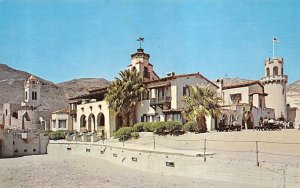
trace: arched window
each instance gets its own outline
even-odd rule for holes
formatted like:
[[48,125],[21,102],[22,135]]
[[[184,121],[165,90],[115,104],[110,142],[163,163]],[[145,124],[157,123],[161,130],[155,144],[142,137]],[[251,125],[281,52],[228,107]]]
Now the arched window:
[[105,125],[105,119],[104,114],[100,112],[97,117],[97,124],[98,128],[103,129]]
[[266,75],[269,76],[270,76],[270,69],[268,67],[266,70]]
[[278,75],[278,67],[276,65],[273,69],[273,75]]
[[91,113],[88,118],[88,131],[95,130],[95,116]]
[[283,70],[283,66],[281,69],[281,75],[284,75]]
[[17,112],[13,112],[12,117],[15,117],[13,118],[18,119],[18,113]]
[[86,116],[84,115],[83,114],[80,118],[80,127],[81,127],[85,128],[86,126]]

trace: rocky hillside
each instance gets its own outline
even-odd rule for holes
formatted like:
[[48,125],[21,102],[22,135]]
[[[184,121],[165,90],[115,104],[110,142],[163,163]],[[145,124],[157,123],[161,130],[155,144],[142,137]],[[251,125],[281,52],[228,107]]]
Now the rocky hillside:
[[300,108],[300,80],[297,81],[287,86],[287,103],[291,105],[292,107],[296,107]]
[[66,98],[68,98],[88,93],[87,89],[91,89],[102,88],[108,86],[110,82],[102,78],[83,78],[79,79],[75,79],[57,84],[57,86],[61,88],[62,89],[64,93]]
[[[57,84],[43,79],[36,76],[42,83],[41,91],[42,103],[42,108],[53,111],[64,108],[68,106],[68,98],[75,95],[79,95],[87,93],[87,89],[98,87],[103,87],[107,86],[109,82],[104,79],[89,78],[79,79],[69,81]],[[19,103],[24,100],[24,81],[29,78],[31,74],[26,72],[13,69],[4,64],[0,64],[0,105],[6,102]]]

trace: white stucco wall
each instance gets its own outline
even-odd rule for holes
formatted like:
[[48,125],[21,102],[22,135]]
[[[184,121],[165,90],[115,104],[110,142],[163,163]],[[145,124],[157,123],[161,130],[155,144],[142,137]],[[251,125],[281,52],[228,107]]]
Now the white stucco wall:
[[[89,125],[88,119],[91,114],[93,114],[95,118],[95,127],[94,127],[92,122],[90,129],[92,131],[96,130],[99,131],[97,126],[98,124],[97,117],[99,113],[103,113],[105,120],[104,130],[107,138],[111,137],[113,133],[116,129],[116,124],[115,117],[116,119],[116,114],[108,109],[108,104],[104,101],[97,101],[99,102],[94,102],[83,104],[78,105],[77,108],[77,122],[75,125],[74,129],[78,131],[82,130],[80,129],[85,129],[89,130]],[[82,115],[85,115],[86,119],[86,127],[84,128],[80,127],[81,122],[80,119]]]
[[240,103],[247,103],[248,105],[249,101],[249,87],[237,87],[239,88],[235,88],[227,89],[223,90],[223,105],[231,105],[234,103],[231,100],[230,95],[237,94],[241,94],[242,97]]
[[[50,130],[56,131],[61,130],[72,130],[72,120],[71,115],[70,117],[68,113],[53,113],[51,119],[51,125]],[[59,120],[65,120],[66,122],[66,127],[64,128],[59,128]],[[55,123],[54,121],[55,119]]]
[[281,117],[281,113],[285,118],[287,117],[286,100],[286,84],[284,83],[277,83],[273,82],[275,83],[269,83],[264,86],[266,94],[267,92],[268,94],[265,99],[266,104],[266,108],[267,107],[275,109],[275,117],[277,118]]
[[46,154],[47,152],[47,146],[49,141],[49,137],[41,133],[34,133],[32,132],[24,133],[24,131],[20,130],[0,129],[1,151],[1,157],[12,157],[29,155],[42,154]]

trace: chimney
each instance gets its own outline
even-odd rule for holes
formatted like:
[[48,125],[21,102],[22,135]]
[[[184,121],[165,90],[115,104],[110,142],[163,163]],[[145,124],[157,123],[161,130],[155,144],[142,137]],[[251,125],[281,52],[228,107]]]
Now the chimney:
[[175,72],[168,72],[166,75],[166,77],[170,77],[175,76]]

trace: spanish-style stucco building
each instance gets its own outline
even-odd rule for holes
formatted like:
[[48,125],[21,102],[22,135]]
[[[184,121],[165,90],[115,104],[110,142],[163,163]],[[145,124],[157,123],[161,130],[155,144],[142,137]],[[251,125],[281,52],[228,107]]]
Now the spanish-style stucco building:
[[[218,79],[217,83],[219,87],[218,90],[218,94],[223,100],[221,104],[223,116],[222,117],[225,121],[225,125],[229,125],[233,124],[233,120],[237,122],[237,124],[241,125],[247,129],[250,128],[254,128],[255,125],[259,125],[259,121],[262,119],[268,118],[267,119],[275,117],[274,110],[266,107],[265,98],[268,94],[264,92],[264,87],[259,80],[247,80],[240,82],[232,84],[225,84],[223,79]],[[246,110],[251,110],[250,118],[245,122],[243,115]]]
[[0,124],[3,124],[6,129],[34,129],[36,130],[43,129],[41,130],[48,129],[50,124],[51,112],[50,110],[45,110],[41,104],[41,97],[40,92],[42,85],[40,81],[35,76],[31,75],[24,83],[24,101],[19,104],[13,103],[4,103],[3,106],[2,114],[0,114]]
[[[184,74],[178,75],[172,72],[168,73],[165,77],[161,78],[154,71],[153,66],[149,61],[150,55],[146,53],[140,47],[137,52],[131,55],[131,62],[128,68],[135,69],[141,73],[148,92],[142,94],[141,99],[136,109],[136,122],[168,121],[175,120],[184,123],[187,121],[180,115],[184,105],[182,100],[183,96],[188,94],[187,86],[209,87],[213,90],[217,91],[217,95],[223,99],[220,105],[222,108],[223,116],[218,119],[214,119],[207,117],[207,126],[209,131],[215,130],[218,125],[218,121],[225,118],[225,124],[231,125],[234,121],[246,128],[252,128],[257,125],[261,119],[278,118],[286,119],[287,115],[285,95],[285,89],[287,81],[287,76],[283,75],[283,58],[266,59],[265,64],[265,75],[261,80],[247,81],[241,83],[229,84],[224,84],[222,79],[219,79],[216,84],[199,73]],[[111,137],[113,133],[120,127],[120,117],[114,112],[108,109],[108,104],[104,99],[108,88],[99,88],[101,89],[89,90],[89,94],[70,98],[70,114],[72,118],[73,126],[74,130],[80,131],[84,130],[91,131],[95,131],[104,130],[106,137]],[[247,121],[249,122],[244,122],[243,114],[246,109],[251,110],[251,116]]]
[[[181,116],[181,112],[184,106],[182,99],[184,95],[188,94],[187,85],[195,85],[201,87],[209,87],[215,91],[219,87],[199,73],[176,75],[172,73],[167,74],[165,77],[161,78],[154,72],[153,65],[149,62],[150,54],[145,53],[143,49],[138,49],[137,52],[131,55],[131,64],[127,67],[130,69],[135,69],[141,72],[145,84],[149,91],[143,94],[142,95],[136,110],[136,122],[168,121],[173,120],[185,123],[186,120]],[[120,117],[114,112],[108,109],[107,103],[104,99],[107,88],[100,88],[102,89],[90,90],[88,95],[79,96],[70,99],[70,113],[74,121],[73,125],[75,130],[80,131],[84,129],[88,131],[100,130],[104,130],[107,138],[113,135],[111,134],[120,127]],[[209,130],[215,130],[215,121],[208,117],[207,120]]]

